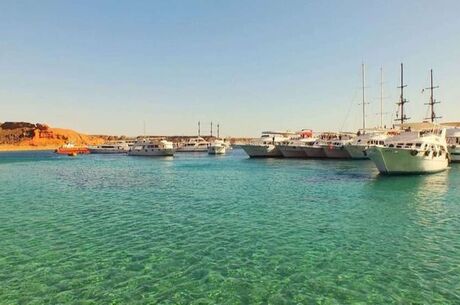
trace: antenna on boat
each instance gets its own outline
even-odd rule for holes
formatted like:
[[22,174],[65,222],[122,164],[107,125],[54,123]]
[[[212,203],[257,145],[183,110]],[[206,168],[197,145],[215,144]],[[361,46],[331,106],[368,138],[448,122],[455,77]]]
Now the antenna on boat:
[[217,123],[217,138],[220,138],[220,125],[221,124]]
[[210,134],[211,138],[213,134],[213,123],[211,120]]
[[365,66],[363,62],[362,65],[362,110],[363,120],[362,125],[363,133],[365,133],[366,125],[366,111],[365,92]]
[[383,69],[384,68],[380,67],[380,128],[383,128]]
[[435,119],[442,118],[437,116],[436,115],[434,109],[434,105],[441,103],[434,99],[433,94],[434,89],[436,89],[440,87],[438,86],[433,86],[433,69],[431,69],[430,72],[430,78],[431,82],[430,83],[430,87],[424,89],[430,89],[430,102],[425,104],[430,106],[430,111],[431,113],[430,118],[425,118],[431,120],[431,123],[434,123]]
[[403,63],[401,63],[401,83],[399,87],[401,91],[400,95],[400,99],[398,103],[397,104],[399,107],[400,112],[400,116],[398,119],[398,112],[395,120],[401,122],[401,127],[403,126],[404,122],[410,119],[404,114],[404,104],[408,103],[408,99],[407,101],[404,97],[404,88],[408,86],[406,85],[404,85],[403,76]]
[[198,121],[198,136],[200,136],[200,121]]

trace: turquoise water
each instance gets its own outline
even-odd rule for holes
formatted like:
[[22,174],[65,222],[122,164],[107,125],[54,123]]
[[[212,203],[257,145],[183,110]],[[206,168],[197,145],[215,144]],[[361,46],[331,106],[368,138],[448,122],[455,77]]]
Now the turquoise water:
[[380,177],[370,161],[262,160],[249,160],[242,151],[236,150],[227,156],[211,157],[204,154],[181,154],[174,158],[152,158],[93,155],[75,157],[57,156],[50,152],[0,153],[0,304],[460,304],[460,166],[454,164],[449,171],[433,175]]

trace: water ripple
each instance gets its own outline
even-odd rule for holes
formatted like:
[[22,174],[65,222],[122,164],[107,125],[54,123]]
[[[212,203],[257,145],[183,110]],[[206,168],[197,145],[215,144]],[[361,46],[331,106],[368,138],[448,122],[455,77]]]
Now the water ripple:
[[378,175],[370,162],[346,162],[307,160],[250,160],[236,150],[220,159],[197,154],[184,154],[172,159],[132,158],[124,156],[79,156],[75,158],[57,157],[47,152],[31,155],[11,154],[2,156],[0,164],[0,304],[456,304],[460,303],[460,168],[455,165],[447,172],[434,175],[390,178]]

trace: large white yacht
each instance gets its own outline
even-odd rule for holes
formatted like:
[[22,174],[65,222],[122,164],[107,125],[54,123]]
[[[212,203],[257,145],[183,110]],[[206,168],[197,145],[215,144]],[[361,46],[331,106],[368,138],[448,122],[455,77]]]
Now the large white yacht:
[[251,157],[281,157],[283,156],[277,145],[288,140],[292,136],[296,133],[288,132],[280,132],[266,131],[262,133],[261,137],[248,144],[244,144],[239,146]]
[[320,145],[323,149],[326,158],[339,159],[348,159],[352,157],[344,147],[353,141],[354,135],[346,133],[338,133],[335,137],[327,141],[323,141]]
[[197,137],[195,138],[191,138],[186,142],[178,146],[176,152],[207,152],[208,150],[209,142],[208,142],[204,139],[201,137]]
[[442,171],[448,168],[449,156],[446,139],[446,129],[434,128],[436,129],[417,131],[406,131],[397,136],[391,137],[384,141],[384,145],[378,145],[369,147],[366,151],[370,159],[374,162],[380,173],[385,174],[401,174],[424,173],[430,173]]
[[447,139],[448,150],[450,154],[451,160],[453,162],[460,162],[460,128],[449,128],[446,133]]
[[228,146],[223,140],[217,139],[211,143],[208,148],[208,154],[215,155],[225,154]]
[[305,154],[306,154],[308,158],[325,158],[327,157],[324,150],[322,145],[328,141],[335,139],[337,139],[337,133],[327,132],[322,132],[318,137],[312,145],[307,146],[303,147],[303,150]]
[[313,136],[312,130],[301,130],[298,137],[289,139],[278,144],[277,146],[284,158],[306,158],[308,157],[304,149],[306,147],[312,146],[316,140]]
[[128,152],[130,148],[128,144],[124,141],[119,141],[117,142],[108,142],[103,144],[91,146],[88,146],[89,151],[93,154],[115,154],[126,153]]
[[173,143],[169,141],[156,139],[152,140],[146,139],[142,139],[135,143],[131,148],[128,153],[128,155],[133,156],[173,156],[175,151],[173,145]]
[[381,144],[382,146],[386,139],[398,133],[396,131],[374,130],[373,131],[369,131],[363,134],[361,134],[356,137],[350,142],[345,145],[345,148],[352,159],[368,159],[367,155],[366,150],[369,146]]

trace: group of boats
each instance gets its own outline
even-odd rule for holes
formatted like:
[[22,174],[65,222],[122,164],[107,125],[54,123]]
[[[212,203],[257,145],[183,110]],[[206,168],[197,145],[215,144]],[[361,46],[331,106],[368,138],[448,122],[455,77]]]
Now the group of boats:
[[231,147],[229,143],[221,139],[217,138],[210,142],[201,137],[194,138],[190,138],[187,142],[181,143],[175,143],[162,139],[155,139],[143,138],[132,141],[120,141],[110,142],[99,145],[80,147],[74,145],[70,143],[64,145],[56,150],[56,153],[72,156],[80,154],[87,154],[91,153],[96,154],[125,154],[133,156],[172,156],[176,153],[181,152],[207,152],[208,154],[215,155],[225,154]]
[[360,131],[356,134],[326,132],[315,135],[309,130],[304,130],[298,133],[268,131],[262,133],[262,137],[250,143],[239,146],[252,158],[263,157],[306,158],[329,159],[372,160],[380,172],[385,174],[398,173],[425,173],[442,171],[448,168],[449,162],[460,162],[460,128],[449,128],[433,125],[428,128],[423,128],[418,130],[406,129],[379,129]]
[[[366,109],[364,73],[364,64],[362,71],[363,79],[362,98],[363,127],[356,133],[334,133],[328,132],[313,134],[309,129],[297,133],[281,132],[263,132],[260,138],[252,143],[240,145],[250,157],[322,158],[329,159],[369,159],[373,161],[380,173],[389,174],[430,173],[442,171],[448,168],[450,162],[460,162],[460,124],[438,124],[434,121],[440,118],[435,115],[434,105],[438,103],[433,96],[433,90],[437,88],[433,84],[433,73],[431,69],[431,86],[427,88],[431,92],[429,104],[431,116],[423,123],[406,123],[408,118],[404,111],[404,106],[408,101],[404,98],[403,65],[401,63],[401,75],[400,98],[397,104],[398,108],[397,115],[398,127],[389,129],[383,127],[382,112],[380,128],[366,129]],[[383,96],[381,88],[381,111]]]
[[[405,123],[409,119],[405,113],[404,105],[408,102],[404,97],[403,64],[401,64],[401,75],[400,98],[397,104],[398,108],[396,116],[399,124],[390,129],[383,126],[382,111],[383,90],[381,87],[381,112],[380,127],[371,129],[366,128],[366,111],[364,65],[362,67],[362,103],[363,123],[362,127],[357,133],[331,132],[314,133],[310,130],[303,130],[299,132],[275,132],[271,131],[263,132],[261,137],[251,142],[238,145],[252,158],[262,157],[309,158],[362,160],[370,159],[381,173],[386,174],[431,173],[442,171],[448,168],[450,162],[460,162],[460,123],[454,124],[438,124],[434,121],[439,118],[434,111],[434,105],[438,103],[433,96],[433,90],[437,88],[433,84],[433,73],[431,69],[431,86],[425,89],[431,89],[429,105],[431,114],[427,121],[420,123]],[[93,153],[112,154],[125,153],[132,156],[172,156],[176,153],[185,152],[206,152],[210,154],[225,154],[231,147],[230,143],[219,138],[219,124],[218,129],[218,135],[211,143],[199,136],[180,143],[175,143],[162,139],[150,139],[146,138],[129,141],[122,141],[81,148],[68,145],[59,148],[56,152],[62,154],[74,155],[84,153]],[[198,122],[198,135],[200,135],[200,122]],[[211,124],[211,139],[212,137],[212,122]],[[381,74],[383,84],[382,69]]]

